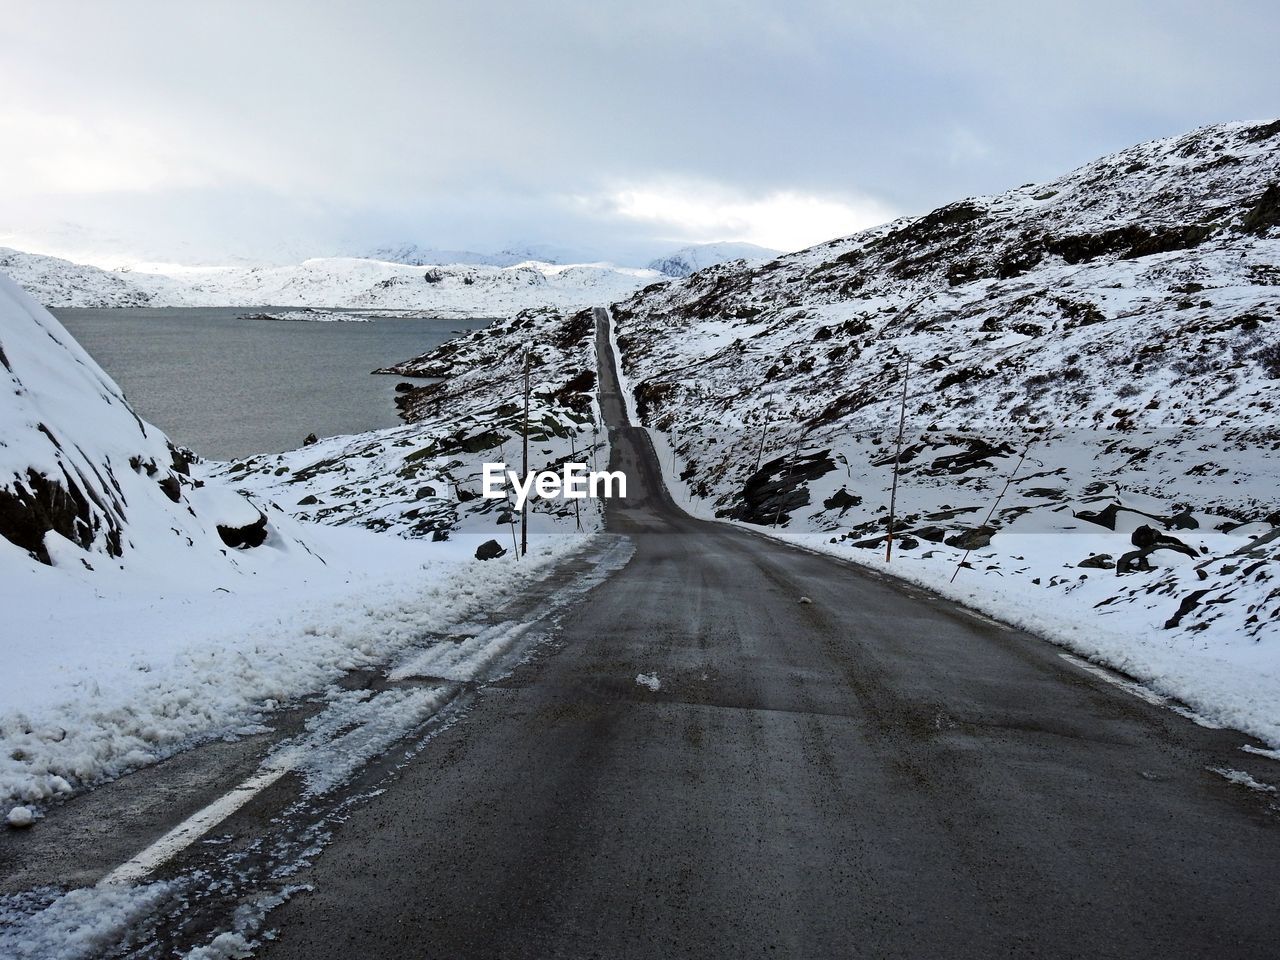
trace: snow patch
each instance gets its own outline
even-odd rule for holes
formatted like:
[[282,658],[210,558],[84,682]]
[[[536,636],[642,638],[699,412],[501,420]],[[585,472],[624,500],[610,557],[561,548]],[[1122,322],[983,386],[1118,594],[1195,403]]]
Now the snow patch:
[[1258,781],[1246,772],[1227,768],[1219,768],[1215,767],[1209,769],[1232,783],[1237,784],[1258,792],[1267,793],[1277,793],[1277,787]]

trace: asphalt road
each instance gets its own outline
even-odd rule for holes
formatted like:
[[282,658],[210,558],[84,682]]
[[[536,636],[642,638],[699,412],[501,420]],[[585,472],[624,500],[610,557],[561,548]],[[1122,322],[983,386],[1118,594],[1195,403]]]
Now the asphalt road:
[[1142,700],[1065,660],[1056,647],[849,566],[681,513],[665,495],[646,433],[628,426],[602,334],[602,398],[617,467],[628,471],[629,499],[608,505],[608,529],[635,543],[630,563],[560,615],[551,644],[510,676],[477,692],[462,721],[444,728],[391,785],[339,825],[327,850],[300,879],[311,885],[270,916],[280,938],[259,952],[269,958],[974,957],[1280,957],[1280,827],[1274,797],[1229,782],[1212,768],[1258,769],[1237,732],[1208,729]]

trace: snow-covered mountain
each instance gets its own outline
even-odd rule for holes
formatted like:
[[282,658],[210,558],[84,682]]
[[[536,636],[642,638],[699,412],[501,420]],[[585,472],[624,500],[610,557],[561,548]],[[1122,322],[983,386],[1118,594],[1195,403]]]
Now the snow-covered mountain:
[[151,305],[152,293],[133,281],[128,273],[107,270],[54,257],[0,247],[0,270],[46,306],[55,307],[67,306],[134,307]]
[[483,252],[425,247],[412,242],[380,247],[359,255],[363,258],[416,266],[441,265],[479,265],[501,267],[513,266],[531,261],[548,264],[561,265],[595,263],[600,259],[582,250],[547,244],[512,245],[495,252]]
[[425,247],[412,242],[378,247],[364,254],[361,258],[415,266],[440,265],[444,264],[463,265],[510,266],[530,258],[504,254],[492,254],[466,250],[444,249]]
[[504,316],[532,307],[551,306],[570,308],[624,296],[659,277],[651,271],[582,264],[561,266],[529,261],[512,266],[450,265],[424,267],[355,258],[317,258],[289,267],[172,269],[145,277],[135,270],[137,282],[151,285],[152,302],[178,306],[233,306],[263,304],[287,306],[340,307],[426,311],[441,316]]
[[261,508],[217,483],[206,484],[191,477],[188,458],[175,448],[161,431],[137,417],[120,390],[54,317],[5,276],[0,275],[0,360],[9,395],[0,412],[0,563],[7,577],[25,576],[35,563],[67,569],[73,574],[138,567],[173,574],[198,570],[225,572],[238,565],[231,549],[260,547],[288,550],[292,539],[276,525],[292,530],[292,523],[277,511]]
[[779,251],[744,242],[720,242],[690,245],[674,251],[650,262],[649,268],[666,276],[683,278],[710,267],[731,261],[742,260],[751,266],[767,262],[779,256]]
[[445,317],[504,316],[532,307],[553,306],[569,309],[616,299],[663,278],[656,271],[599,264],[560,265],[526,260],[507,266],[457,264],[423,267],[387,261],[355,258],[316,258],[288,266],[187,267],[175,265],[140,265],[130,270],[107,271],[45,256],[0,250],[0,263],[14,279],[47,307],[179,306],[241,306],[338,307],[419,311]]
[[[817,538],[829,549],[867,559],[883,554],[902,384],[907,374],[902,479],[896,495],[903,569],[953,568],[967,547],[981,548],[969,563],[1019,594],[1021,606],[1070,597],[1087,611],[1096,603],[1124,631],[1133,617],[1226,644],[1250,643],[1280,630],[1280,541],[1254,542],[1280,521],[1280,121],[1215,126],[1124,150],[1047,183],[959,202],[760,265],[728,264],[637,294],[614,308],[624,367],[642,420],[676,451],[683,494],[694,509]],[[1117,560],[1130,551],[1157,572],[1116,577]],[[1181,538],[1194,558],[1174,549],[1146,550],[1152,535]]]

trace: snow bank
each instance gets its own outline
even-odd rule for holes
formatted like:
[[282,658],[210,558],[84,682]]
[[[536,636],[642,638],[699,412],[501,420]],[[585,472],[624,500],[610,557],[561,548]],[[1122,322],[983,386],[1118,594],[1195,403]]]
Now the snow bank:
[[79,789],[145,766],[198,742],[260,730],[280,704],[324,688],[348,670],[380,664],[425,635],[497,607],[509,594],[546,575],[556,561],[586,542],[570,535],[534,537],[528,558],[481,562],[471,557],[481,537],[461,535],[445,545],[317,525],[307,537],[328,564],[301,567],[287,562],[249,578],[227,578],[224,586],[126,575],[69,579],[53,568],[34,568],[0,583],[0,606],[9,613],[7,627],[19,648],[0,680],[0,799],[45,802],[72,786]]

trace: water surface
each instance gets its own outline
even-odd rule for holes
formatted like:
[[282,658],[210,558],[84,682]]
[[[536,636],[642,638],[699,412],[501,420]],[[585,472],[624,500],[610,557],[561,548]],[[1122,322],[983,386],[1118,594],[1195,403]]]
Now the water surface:
[[121,387],[139,414],[165,431],[171,439],[207,458],[224,459],[296,448],[310,432],[322,437],[392,426],[399,422],[393,400],[396,377],[370,375],[372,370],[421,354],[460,332],[487,326],[490,320],[447,320],[378,316],[367,322],[287,322],[248,318],[271,308],[138,308],[116,309],[63,308],[52,311]]

